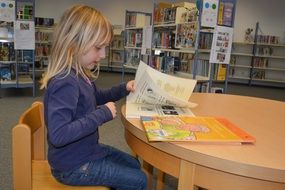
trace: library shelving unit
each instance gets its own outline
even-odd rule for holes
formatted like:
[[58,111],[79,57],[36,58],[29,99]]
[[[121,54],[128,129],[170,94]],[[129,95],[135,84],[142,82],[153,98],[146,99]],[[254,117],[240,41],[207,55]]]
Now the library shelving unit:
[[150,13],[126,10],[125,19],[124,42],[124,62],[122,66],[123,73],[126,71],[131,72],[135,72],[137,68],[140,61],[141,60],[145,60],[143,61],[148,62],[148,55],[144,55],[144,53],[142,53],[143,47],[142,47],[144,38],[143,40],[144,31],[145,27],[150,26],[151,24],[152,18],[152,14]]
[[251,63],[250,77],[251,79],[250,84],[264,85],[275,86],[280,86],[285,87],[285,67],[284,63],[285,59],[285,44],[280,43],[280,37],[276,36],[259,33],[260,29],[259,23],[257,21],[256,25],[255,40],[252,62]]
[[[210,52],[209,67],[209,74],[210,72],[209,81],[209,85],[208,92],[215,92],[216,88],[220,91],[225,93],[227,89],[228,80],[228,76],[230,71],[230,66],[229,61],[226,61],[228,56],[229,59],[231,54],[232,29],[234,26],[236,4],[236,0],[223,0],[211,1],[203,0],[200,9],[202,16],[200,16],[200,29],[199,49],[198,54],[203,53]],[[206,19],[211,20],[212,11],[216,11],[217,15],[217,20],[214,22],[208,22]],[[217,87],[213,87],[213,85],[218,83],[224,83],[224,88]],[[204,15],[207,19],[201,18]],[[210,43],[211,45],[211,49],[209,52]],[[206,12],[206,14],[203,13]]]
[[12,36],[13,27],[13,23],[11,22],[3,22],[1,23],[1,27],[0,50],[0,79],[1,79],[0,83],[0,87],[3,88],[17,87],[16,74],[16,66],[17,68],[16,59],[16,53],[14,49],[14,40]]
[[[37,17],[36,19],[35,36],[35,69],[36,75],[40,75],[45,71],[48,64],[48,60],[50,55],[52,39],[53,35],[54,28],[54,24],[53,19],[49,18],[41,18]],[[42,20],[43,20],[43,23],[42,23],[36,20]]]
[[253,51],[254,43],[252,42],[233,42],[232,46],[232,50],[230,63],[229,78],[229,82],[239,83],[243,83],[248,84],[250,80],[251,61],[253,57]]
[[123,27],[119,25],[114,25],[113,27],[114,35],[113,40],[110,46],[109,53],[109,69],[112,71],[122,71],[122,66],[124,62],[124,34]]
[[[20,43],[24,44],[26,40],[25,40],[22,32],[30,29],[30,37],[33,38],[35,34],[33,29],[34,27],[34,0],[17,0],[15,1],[7,1],[3,3],[8,5],[0,5],[7,8],[8,16],[10,21],[4,20],[1,21],[1,29],[3,33],[0,39],[1,50],[0,57],[0,88],[32,88],[33,96],[35,96],[35,76],[34,51],[34,47],[22,49]],[[11,16],[14,12],[16,16]],[[15,38],[17,41],[17,46],[15,43]],[[34,41],[33,39],[29,39],[30,41]],[[23,40],[24,42],[20,41]]]
[[202,71],[197,75],[194,70],[194,66],[195,56],[197,52],[197,48],[198,44],[197,39],[199,34],[198,33],[199,22],[198,21],[198,9],[196,8],[196,4],[187,2],[183,2],[179,3],[162,3],[154,4],[153,26],[152,49],[152,58],[150,64],[153,68],[165,73],[175,75],[179,77],[190,78],[195,78],[200,81],[204,81],[208,80],[207,74],[201,74],[207,72],[205,68],[200,67]]
[[254,36],[252,42],[237,42],[233,43],[233,52],[232,52],[230,68],[229,79],[230,82],[234,82],[245,83],[251,85],[257,85],[279,87],[285,87],[285,67],[284,63],[285,59],[285,44],[280,42],[280,37],[278,36],[263,34],[259,34],[260,28],[259,24],[257,22]]
[[[209,6],[213,10],[215,2],[203,0],[205,1],[200,1],[201,5],[197,8],[197,4],[188,2],[170,3],[159,3],[154,5],[153,23],[152,52],[152,59],[150,63],[151,66],[163,72],[176,75],[180,77],[184,77],[196,79],[202,85],[202,91],[208,91],[212,81],[224,81],[226,90],[228,64],[214,64],[209,62],[215,28],[217,24],[221,26],[233,27],[233,23],[235,10],[235,0],[220,0],[216,1],[215,8],[217,11],[217,20],[214,21],[215,25],[211,26],[204,25],[201,20],[203,16],[208,15],[203,13],[205,6]],[[217,6],[219,2],[220,7]]]

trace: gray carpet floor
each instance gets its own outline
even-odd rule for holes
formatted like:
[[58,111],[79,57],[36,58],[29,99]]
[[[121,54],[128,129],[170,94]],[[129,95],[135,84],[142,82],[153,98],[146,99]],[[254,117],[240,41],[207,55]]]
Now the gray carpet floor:
[[[0,139],[0,190],[12,190],[11,143],[11,129],[16,124],[21,113],[32,104],[31,103],[37,100],[42,100],[42,96],[44,92],[37,89],[36,97],[32,97],[32,89],[0,89]],[[267,98],[281,101],[285,101],[285,88],[276,88],[252,86],[233,84],[229,84],[227,93],[248,96]],[[131,153],[124,139],[124,129],[118,113],[118,116],[112,121],[105,124],[100,129],[100,141],[103,143],[108,144],[127,152]],[[121,73],[101,72],[100,76],[96,83],[100,88],[106,88],[118,83],[121,81]],[[177,188],[177,180],[170,176],[166,176],[166,183],[165,190],[173,190]],[[133,79],[135,75],[129,74],[131,75],[125,75],[125,80]],[[117,110],[120,111],[120,106],[125,100],[123,99],[117,103]]]

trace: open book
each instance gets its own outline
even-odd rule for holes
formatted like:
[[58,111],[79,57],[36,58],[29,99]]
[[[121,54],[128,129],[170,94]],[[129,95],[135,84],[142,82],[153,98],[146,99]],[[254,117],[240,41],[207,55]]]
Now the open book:
[[255,138],[250,135],[226,119],[225,118],[207,117],[176,116],[169,117],[159,116],[142,116],[141,120],[147,135],[149,141],[190,141],[197,142],[236,143],[251,143],[255,142]]
[[165,115],[193,115],[190,109],[196,106],[197,104],[188,101],[193,91],[196,84],[196,80],[181,78],[166,74],[160,72],[152,68],[143,62],[141,61],[138,68],[136,73],[135,80],[136,89],[134,93],[130,93],[127,97],[126,110],[126,118],[140,118],[140,116]]

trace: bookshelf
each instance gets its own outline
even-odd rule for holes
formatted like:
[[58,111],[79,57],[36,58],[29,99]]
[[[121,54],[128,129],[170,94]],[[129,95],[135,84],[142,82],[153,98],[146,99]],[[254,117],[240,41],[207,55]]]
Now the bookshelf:
[[54,19],[52,18],[35,17],[35,65],[35,69],[36,75],[42,76],[41,75],[46,69],[48,65],[48,61],[50,54],[52,41],[54,28]]
[[275,35],[263,34],[259,33],[260,29],[259,23],[256,23],[255,33],[252,38],[252,41],[241,42],[237,42],[233,43],[233,51],[231,57],[230,72],[229,77],[231,82],[245,83],[251,85],[257,85],[279,87],[285,87],[285,67],[284,63],[285,59],[285,44],[280,41],[280,37]]
[[253,55],[251,65],[251,69],[250,78],[251,76],[250,84],[260,85],[275,86],[280,86],[285,87],[285,68],[284,64],[285,58],[285,44],[280,43],[280,37],[273,35],[261,33],[261,29],[259,24],[257,21],[256,25],[256,29],[254,41],[255,42],[254,47]]
[[150,26],[151,24],[152,19],[152,15],[151,13],[132,11],[126,10],[125,19],[124,40],[124,62],[122,68],[124,73],[125,71],[130,72],[135,72],[138,66],[140,60],[142,60],[148,63],[148,57],[147,52],[143,53],[143,51],[147,51],[145,47],[143,47],[144,41],[144,36],[146,39],[145,32],[145,27]]
[[42,26],[36,25],[35,32],[35,72],[40,74],[44,72],[46,69],[48,65],[48,60],[50,55],[52,39],[52,35],[54,30],[53,26]]
[[249,83],[250,79],[251,59],[252,61],[253,55],[253,51],[254,43],[252,42],[233,42],[232,46],[232,50],[230,63],[229,78],[229,82],[244,83],[246,84]]
[[150,65],[154,68],[162,72],[183,77],[189,78],[193,78],[194,59],[197,48],[198,23],[198,11],[194,3],[182,2],[184,3],[162,3],[154,4],[154,11],[152,46],[152,57]]
[[122,66],[124,62],[124,34],[123,27],[120,25],[114,25],[113,28],[114,35],[112,43],[110,44],[109,55],[109,69],[112,71],[120,71],[122,70]]
[[[206,62],[209,60],[209,85],[208,92],[213,92],[212,88],[215,89],[219,88],[212,85],[216,85],[220,86],[219,83],[224,83],[224,87],[220,90],[226,93],[228,81],[228,77],[230,68],[229,64],[231,55],[232,43],[232,39],[234,23],[235,16],[236,0],[217,0],[213,1],[203,0],[199,10],[201,14],[199,18],[200,25],[199,32],[199,48],[198,53],[197,60],[201,60],[200,55],[206,54],[208,52],[210,52],[208,59],[205,59],[205,55],[201,58]],[[197,68],[199,65],[197,63]]]
[[34,39],[35,35],[34,30],[34,0],[18,0],[14,1],[7,1],[2,3],[7,4],[7,5],[1,7],[6,7],[5,17],[1,17],[1,26],[0,49],[1,53],[0,58],[0,89],[5,88],[32,88],[33,96],[35,96],[35,75],[34,52]]

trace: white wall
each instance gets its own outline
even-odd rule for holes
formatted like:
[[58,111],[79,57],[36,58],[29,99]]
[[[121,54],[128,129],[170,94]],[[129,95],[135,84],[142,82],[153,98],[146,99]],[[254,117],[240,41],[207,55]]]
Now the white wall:
[[[270,1],[266,0],[237,0],[236,17],[235,21],[234,38],[235,41],[243,41],[244,35],[244,31],[248,28],[255,28],[256,22],[259,22],[263,33],[268,34],[280,36],[282,40],[285,33],[285,0],[274,0]],[[152,12],[153,6],[153,2],[184,2],[181,0],[36,0],[36,10],[35,15],[38,17],[48,17],[53,18],[57,21],[62,14],[65,9],[69,6],[76,3],[83,3],[88,5],[93,6],[102,12],[113,24],[124,25],[125,10],[141,11],[146,12]],[[191,3],[195,0],[190,0]]]
[[[84,4],[89,5],[94,7],[100,11],[114,24],[120,25],[124,25],[125,19],[124,20],[126,10],[137,11],[147,12],[151,13],[153,10],[153,6],[154,2],[183,2],[183,0],[175,0],[177,1],[169,0],[35,0],[36,7],[35,13],[36,17],[44,17],[53,18],[57,21],[67,7],[73,4]],[[188,2],[192,2],[195,0],[188,0]]]
[[47,0],[36,0],[36,8],[35,15],[39,17],[48,17],[55,18],[57,21],[67,7],[73,4],[77,4],[82,3],[92,6],[99,10],[114,24],[119,24],[124,25],[124,21],[125,9],[148,12],[151,12],[152,8],[152,0],[143,1],[139,0],[135,1],[131,0]]
[[256,22],[259,22],[260,27],[262,32],[265,34],[275,35],[280,36],[281,40],[285,37],[285,8],[284,10],[285,5],[285,1],[283,0],[237,0],[236,16],[235,21],[234,40],[243,40],[244,36],[244,32],[247,28],[251,28],[255,29]]

